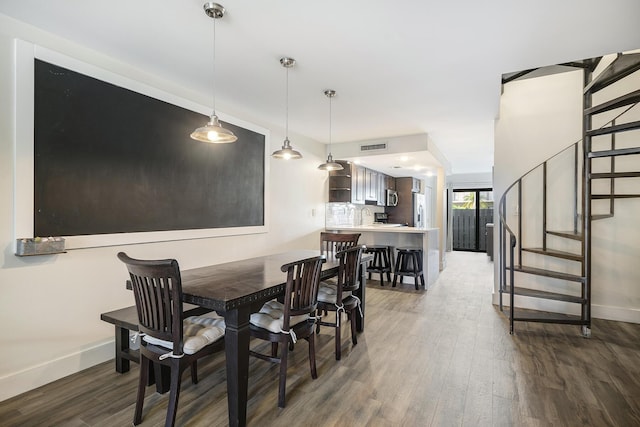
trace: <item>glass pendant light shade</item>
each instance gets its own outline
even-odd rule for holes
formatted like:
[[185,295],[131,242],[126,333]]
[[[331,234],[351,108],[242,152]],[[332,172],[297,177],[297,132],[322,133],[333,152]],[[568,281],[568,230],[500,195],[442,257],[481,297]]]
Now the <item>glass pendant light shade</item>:
[[222,127],[215,112],[215,20],[223,17],[225,12],[224,7],[217,3],[207,2],[203,7],[206,15],[214,19],[213,44],[214,50],[213,54],[214,72],[213,110],[208,123],[204,126],[198,128],[190,134],[191,138],[198,141],[210,143],[231,143],[236,141],[237,137],[229,130]]
[[229,130],[224,128],[220,125],[218,117],[216,115],[212,115],[209,121],[205,126],[197,128],[190,136],[191,138],[202,142],[215,143],[231,143],[236,141],[237,137]]
[[318,169],[320,170],[329,171],[342,170],[345,168],[340,164],[334,161],[331,152],[331,100],[337,93],[333,90],[324,90],[325,97],[326,95],[329,99],[329,153],[326,162],[318,166]]
[[295,65],[295,59],[284,57],[280,59],[281,65],[287,70],[286,75],[286,112],[285,135],[285,139],[282,148],[273,152],[271,156],[276,159],[282,159],[287,160],[292,159],[298,159],[302,158],[301,153],[295,150],[291,147],[290,142],[288,136],[288,69]]
[[301,153],[295,150],[290,146],[290,142],[287,137],[284,141],[284,143],[281,149],[276,151],[272,153],[272,157],[278,159],[282,159],[286,160],[293,159],[298,159],[302,158]]

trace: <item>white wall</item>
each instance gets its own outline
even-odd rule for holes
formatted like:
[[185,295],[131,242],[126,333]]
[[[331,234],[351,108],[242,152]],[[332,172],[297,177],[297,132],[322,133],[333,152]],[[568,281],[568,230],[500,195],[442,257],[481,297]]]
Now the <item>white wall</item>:
[[492,188],[493,185],[491,172],[486,172],[482,173],[451,174],[448,178],[448,182],[452,189],[471,189]]
[[[184,269],[297,248],[316,248],[319,232],[324,226],[324,207],[327,191],[327,174],[315,168],[324,161],[324,145],[295,135],[290,135],[293,146],[304,154],[303,160],[289,162],[270,159],[270,177],[267,192],[270,208],[268,214],[269,232],[261,234],[70,250],[67,254],[18,258],[13,253],[14,219],[13,192],[14,158],[13,139],[13,38],[19,38],[171,93],[183,98],[206,105],[209,95],[197,94],[155,77],[152,70],[144,71],[12,20],[0,14],[0,201],[0,246],[3,250],[0,265],[0,348],[0,401],[7,398],[104,361],[113,357],[113,326],[100,321],[100,313],[134,304],[131,293],[123,288],[127,272],[114,255],[122,250],[137,258],[176,258]],[[281,147],[284,136],[281,128],[246,117],[236,111],[225,111],[224,105],[218,105],[219,110],[271,130],[269,153]]]
[[[575,71],[566,73],[513,82],[505,85],[500,104],[500,117],[496,123],[495,142],[494,191],[496,204],[508,186],[531,169],[581,138],[582,114],[582,71]],[[640,288],[637,283],[640,272],[638,260],[640,256],[640,229],[637,225],[637,217],[640,206],[639,199],[616,200],[616,213],[614,218],[593,222],[592,307],[592,317],[640,323]],[[567,188],[563,187],[559,179],[550,181],[550,221],[561,221],[559,213],[572,209],[567,203]],[[563,303],[539,301],[523,298],[516,302],[518,306],[553,311],[577,310]],[[524,229],[524,240],[532,244],[541,239],[541,225],[533,225]],[[540,217],[539,201],[523,205],[523,212],[530,217]],[[549,285],[551,280],[527,276],[527,287]],[[640,85],[640,74],[636,73],[623,84],[635,91]],[[507,220],[512,223],[516,220],[514,200],[508,204]],[[561,167],[556,167],[551,172],[560,176],[568,172]],[[525,265],[534,262],[535,253],[524,257]],[[497,290],[499,282],[498,265],[496,261],[495,285]],[[496,225],[494,248],[498,251],[498,229]],[[640,162],[636,159],[631,170],[640,170]],[[541,174],[536,171],[530,180],[541,179]],[[496,209],[495,224],[499,223]],[[493,302],[498,302],[496,292]],[[525,184],[525,194],[529,184]],[[635,146],[638,146],[636,134]],[[550,264],[554,261],[543,261]]]

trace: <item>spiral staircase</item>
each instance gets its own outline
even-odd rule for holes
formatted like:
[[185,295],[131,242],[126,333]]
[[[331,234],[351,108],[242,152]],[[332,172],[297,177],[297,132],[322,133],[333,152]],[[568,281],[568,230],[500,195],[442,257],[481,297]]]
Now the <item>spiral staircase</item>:
[[[499,308],[509,319],[511,335],[516,322],[538,322],[579,325],[583,336],[589,337],[591,332],[592,276],[592,222],[600,220],[605,221],[615,216],[616,205],[622,199],[640,197],[640,124],[637,104],[640,100],[640,53],[619,54],[605,67],[599,67],[602,57],[562,65],[582,69],[584,75],[582,139],[532,169],[508,187],[499,202]],[[561,307],[558,311],[519,309],[518,306]],[[503,85],[520,78],[533,70],[528,70],[503,79]],[[525,299],[536,299],[526,304],[521,304]],[[507,212],[517,213],[507,216]]]

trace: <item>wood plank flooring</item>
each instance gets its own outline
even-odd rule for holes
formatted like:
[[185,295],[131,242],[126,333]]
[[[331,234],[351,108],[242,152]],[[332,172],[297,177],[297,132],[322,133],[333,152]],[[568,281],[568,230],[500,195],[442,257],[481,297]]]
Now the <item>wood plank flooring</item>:
[[[352,347],[348,330],[343,333],[342,361],[335,361],[331,330],[325,327],[317,338],[318,380],[311,380],[308,366],[306,341],[301,341],[291,354],[288,375],[286,409],[277,409],[277,366],[252,358],[250,368],[248,423],[252,426],[638,426],[640,420],[640,325],[594,319],[591,339],[583,339],[577,326],[519,323],[515,336],[509,335],[507,321],[491,303],[493,265],[483,253],[452,252],[447,254],[447,267],[433,288],[427,292],[414,290],[412,285],[403,285],[395,289],[372,280],[368,285],[366,331],[358,336],[359,344]],[[110,427],[131,425],[134,408],[138,366],[134,363],[130,372],[122,375],[115,372],[114,363],[110,361],[0,403],[0,426]],[[223,354],[199,365],[200,382],[194,386],[185,372],[177,417],[179,426],[227,426],[226,384]],[[161,426],[164,422],[168,396],[155,393],[148,387],[142,426]]]

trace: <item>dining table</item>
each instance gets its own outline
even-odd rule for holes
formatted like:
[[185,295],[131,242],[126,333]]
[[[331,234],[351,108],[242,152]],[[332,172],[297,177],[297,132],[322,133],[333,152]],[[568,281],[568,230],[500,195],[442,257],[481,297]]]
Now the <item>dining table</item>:
[[[247,411],[250,333],[249,324],[251,314],[260,310],[264,303],[285,294],[286,274],[280,270],[282,265],[299,260],[321,255],[320,250],[291,250],[286,252],[195,268],[181,271],[182,287],[184,302],[214,310],[224,317],[226,326],[225,342],[228,410],[230,426],[245,426],[247,421]],[[354,294],[360,299],[362,310],[356,320],[356,330],[361,333],[364,329],[366,274],[365,264],[371,259],[371,255],[363,254],[360,271],[361,285]],[[322,263],[321,281],[338,274],[339,262],[332,254],[322,254],[327,262]]]

